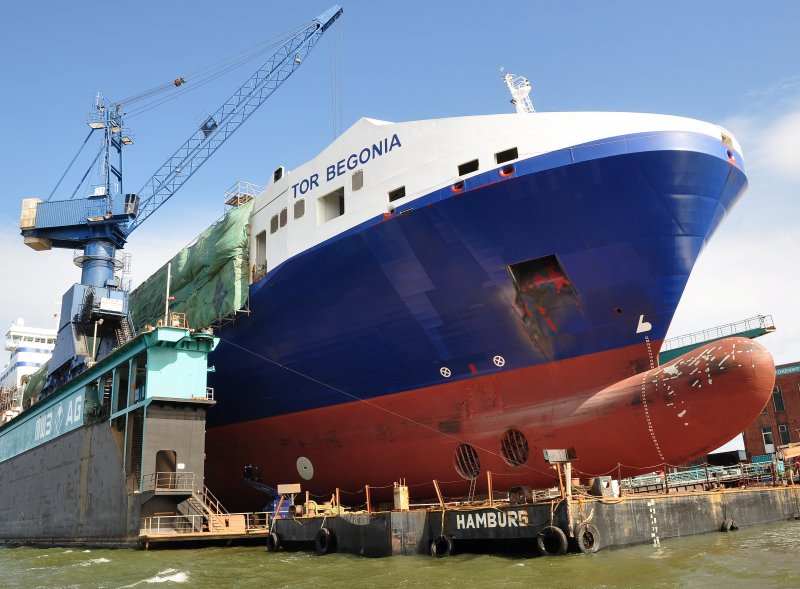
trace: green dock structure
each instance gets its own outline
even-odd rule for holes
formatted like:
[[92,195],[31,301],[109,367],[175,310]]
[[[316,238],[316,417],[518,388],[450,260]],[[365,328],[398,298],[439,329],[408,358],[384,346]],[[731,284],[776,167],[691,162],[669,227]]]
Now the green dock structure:
[[692,333],[665,340],[659,354],[659,363],[664,364],[704,344],[730,337],[744,337],[753,339],[775,331],[774,323],[771,315],[760,315],[754,317]]

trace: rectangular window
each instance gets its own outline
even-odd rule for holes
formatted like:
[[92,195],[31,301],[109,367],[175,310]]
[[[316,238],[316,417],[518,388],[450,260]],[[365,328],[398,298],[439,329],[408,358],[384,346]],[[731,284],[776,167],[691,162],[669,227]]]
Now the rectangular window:
[[358,170],[352,174],[352,191],[356,191],[360,190],[363,186],[363,170]]
[[776,385],[773,390],[773,400],[776,413],[777,412],[784,412],[784,404],[782,395],[782,391],[780,385]]
[[773,444],[773,435],[770,426],[763,426],[762,429],[762,435],[765,446]]
[[518,151],[516,147],[496,153],[495,158],[497,164],[500,164],[517,159],[518,157]]
[[284,227],[286,225],[288,216],[286,207],[285,208],[281,210],[279,218],[280,220],[280,227]]
[[262,231],[256,235],[256,267],[259,268],[263,267],[266,263],[266,231]]
[[344,188],[341,187],[336,190],[323,196],[318,199],[318,222],[321,223],[327,222],[343,215],[345,210],[344,195]]
[[294,203],[293,218],[296,219],[303,217],[305,210],[305,203],[304,199],[300,199]]
[[393,190],[388,193],[389,201],[392,202],[402,198],[406,196],[405,188],[406,187],[402,186]]
[[277,232],[279,227],[279,222],[278,215],[274,215],[271,219],[270,224],[270,233],[273,234]]
[[464,163],[458,166],[458,175],[461,176],[477,171],[479,168],[479,161],[480,160],[477,159]]
[[779,424],[778,427],[780,440],[782,445],[786,445],[790,443],[790,438],[788,425],[784,424]]

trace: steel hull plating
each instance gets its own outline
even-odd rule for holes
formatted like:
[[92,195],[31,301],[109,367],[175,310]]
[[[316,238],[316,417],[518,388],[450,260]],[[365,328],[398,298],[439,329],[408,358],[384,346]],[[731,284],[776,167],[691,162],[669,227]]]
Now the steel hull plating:
[[[743,171],[731,162],[723,144],[691,133],[659,133],[615,138],[516,162],[513,174],[503,177],[495,170],[470,178],[463,191],[438,190],[387,217],[374,219],[283,263],[251,288],[251,316],[223,330],[214,360],[218,406],[209,414],[208,483],[232,503],[240,494],[240,467],[257,463],[271,482],[290,482],[303,475],[310,490],[329,491],[335,486],[387,485],[402,476],[419,485],[431,479],[455,479],[454,450],[461,442],[475,446],[482,470],[541,482],[552,474],[541,461],[542,447],[584,445],[580,469],[595,474],[619,463],[637,467],[685,460],[734,436],[765,403],[765,376],[749,380],[741,415],[691,437],[674,428],[663,434],[691,441],[661,456],[631,432],[642,416],[621,417],[626,411],[586,411],[583,404],[604,389],[651,368],[698,253],[747,184]],[[502,435],[512,427],[526,435],[531,457],[522,467],[511,467],[497,454]],[[759,370],[772,362],[760,351]]]

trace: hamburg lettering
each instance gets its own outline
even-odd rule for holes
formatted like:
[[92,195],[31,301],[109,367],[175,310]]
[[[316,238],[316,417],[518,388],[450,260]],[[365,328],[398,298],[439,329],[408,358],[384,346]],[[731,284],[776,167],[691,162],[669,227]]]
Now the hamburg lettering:
[[497,511],[482,512],[456,515],[456,529],[508,527],[523,527],[528,526],[528,514],[526,510],[510,511],[501,510]]
[[[396,147],[403,147],[396,133],[390,138],[388,137],[370,146],[366,146],[331,165],[326,167],[326,183],[369,162],[388,153]],[[319,187],[319,174],[315,173],[310,176],[292,185],[294,199],[299,195],[304,195],[315,187]]]

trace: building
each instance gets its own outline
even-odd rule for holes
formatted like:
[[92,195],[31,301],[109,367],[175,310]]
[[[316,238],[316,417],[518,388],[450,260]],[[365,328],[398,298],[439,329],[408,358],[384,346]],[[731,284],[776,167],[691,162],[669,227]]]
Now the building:
[[745,449],[749,460],[756,456],[773,453],[777,447],[791,443],[800,442],[800,361],[776,366],[776,380],[772,398],[763,411],[743,433]]
[[13,322],[6,334],[5,349],[10,352],[9,360],[0,373],[0,424],[7,422],[18,414],[22,409],[24,383],[30,375],[34,373],[50,359],[55,343],[57,333],[55,329],[38,328],[25,326],[24,320],[20,318]]

